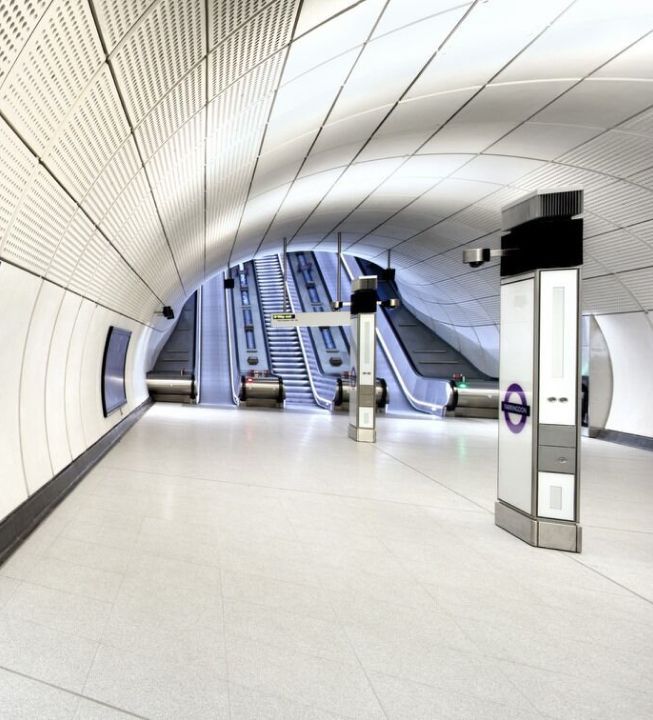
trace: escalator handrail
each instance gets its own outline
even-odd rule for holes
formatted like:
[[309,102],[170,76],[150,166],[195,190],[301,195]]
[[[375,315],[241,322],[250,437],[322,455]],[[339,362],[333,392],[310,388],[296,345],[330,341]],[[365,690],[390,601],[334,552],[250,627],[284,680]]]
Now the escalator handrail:
[[[385,341],[379,328],[377,326],[376,330],[377,340],[383,351],[387,361],[391,368],[406,398],[413,408],[421,412],[431,414],[442,415],[444,410],[444,406],[439,404],[426,402],[417,398],[410,392],[401,375]],[[342,259],[342,264],[351,282],[355,278],[343,254]]]
[[[228,289],[223,287],[223,291],[225,298],[225,311],[227,326],[227,336],[229,373],[232,398],[234,405],[239,406],[240,402],[240,380],[238,368],[234,355],[234,348],[233,325],[231,321],[234,313],[233,300],[233,295]],[[223,281],[226,276],[223,273]]]

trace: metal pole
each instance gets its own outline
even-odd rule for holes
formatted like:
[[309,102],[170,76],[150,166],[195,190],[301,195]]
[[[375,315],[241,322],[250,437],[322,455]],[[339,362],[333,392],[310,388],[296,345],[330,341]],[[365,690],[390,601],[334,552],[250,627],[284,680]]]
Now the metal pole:
[[391,249],[388,249],[387,256],[387,269],[390,269],[391,267]]
[[284,290],[283,312],[287,314],[289,306],[288,288],[287,255],[287,239],[285,236],[283,239],[283,268]]
[[337,270],[337,281],[336,300],[338,304],[338,307],[341,307],[341,282],[342,260],[342,233],[338,230],[337,237],[337,255],[338,259]]

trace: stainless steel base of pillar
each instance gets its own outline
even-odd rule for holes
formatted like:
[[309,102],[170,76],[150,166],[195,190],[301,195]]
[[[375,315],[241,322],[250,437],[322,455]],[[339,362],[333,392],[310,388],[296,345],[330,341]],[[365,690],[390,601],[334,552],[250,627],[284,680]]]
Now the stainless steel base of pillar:
[[359,428],[350,424],[348,430],[348,437],[358,442],[365,442],[374,443],[376,440],[376,433],[375,429],[365,428]]
[[559,520],[536,519],[498,500],[495,505],[495,524],[515,536],[533,546],[538,547],[580,553],[582,548],[582,527],[576,523]]

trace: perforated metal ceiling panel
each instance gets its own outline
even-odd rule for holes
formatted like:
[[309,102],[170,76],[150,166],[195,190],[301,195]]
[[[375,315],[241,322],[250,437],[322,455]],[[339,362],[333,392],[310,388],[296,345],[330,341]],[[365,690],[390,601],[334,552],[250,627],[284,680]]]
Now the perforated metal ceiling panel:
[[649,0],[583,0],[456,2],[449,0],[374,0],[325,2],[309,0],[0,0],[0,256],[145,322],[160,303],[179,303],[203,278],[229,263],[278,250],[285,235],[295,248],[333,249],[335,231],[342,231],[348,250],[384,262],[390,249],[407,299],[424,319],[473,356],[489,363],[492,355],[474,345],[496,338],[498,279],[496,266],[471,273],[459,261],[465,244],[497,244],[501,205],[539,187],[581,186],[586,190],[587,286],[583,302],[587,313],[649,308],[653,237],[653,70],[653,6]]
[[0,93],[0,103],[4,115],[39,153],[45,150],[99,68],[103,59],[102,49],[96,32],[88,3],[84,0],[53,0],[28,39],[4,81]]
[[34,0],[30,2],[23,2],[19,0],[1,0],[0,5],[0,86],[4,81],[6,75],[23,49],[25,44],[47,8],[50,0]]
[[162,0],[152,3],[111,54],[111,62],[115,70],[119,85],[122,90],[128,112],[133,124],[138,124],[205,55],[203,7],[203,0]]

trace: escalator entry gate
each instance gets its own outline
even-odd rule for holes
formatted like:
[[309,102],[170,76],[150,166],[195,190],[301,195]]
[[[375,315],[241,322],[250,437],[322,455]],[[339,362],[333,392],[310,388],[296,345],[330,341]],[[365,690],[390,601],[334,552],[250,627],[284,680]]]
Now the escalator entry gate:
[[240,407],[274,407],[278,408],[283,407],[285,398],[285,391],[282,376],[272,375],[267,372],[261,372],[251,371],[245,375],[241,375],[241,379],[239,395]]
[[[333,411],[339,411],[348,412],[349,408],[349,404],[350,382],[349,373],[343,373],[343,376],[338,378],[336,382],[336,389],[333,401]],[[390,400],[388,388],[385,379],[376,377],[375,398],[377,411],[384,412]]]

